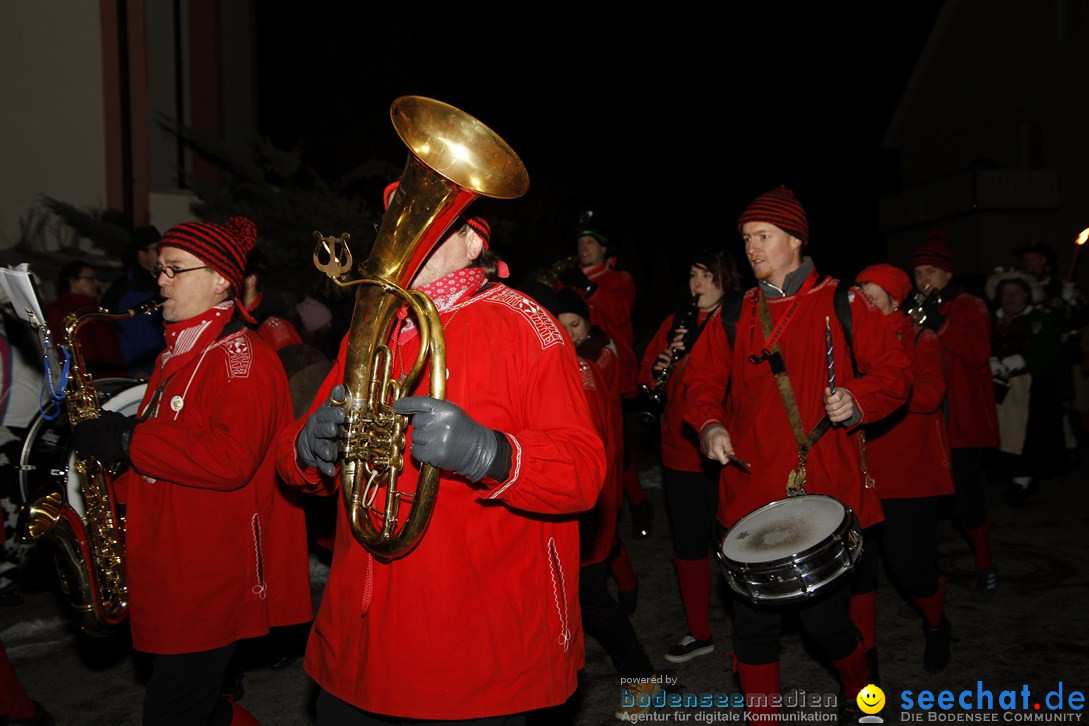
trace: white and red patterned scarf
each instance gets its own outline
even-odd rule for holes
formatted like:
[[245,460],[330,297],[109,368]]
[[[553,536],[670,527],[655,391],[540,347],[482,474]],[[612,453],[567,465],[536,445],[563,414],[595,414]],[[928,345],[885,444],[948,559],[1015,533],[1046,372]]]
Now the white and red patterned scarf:
[[[486,272],[480,267],[467,267],[449,274],[418,289],[428,295],[434,303],[441,317],[443,313],[449,311],[481,288],[487,281]],[[417,327],[414,319],[407,315],[408,308],[404,306],[397,317],[404,320],[398,333],[395,326],[394,338],[401,344],[409,340],[416,334]]]
[[183,321],[165,324],[164,333],[166,348],[162,353],[161,364],[164,376],[169,375],[190,357],[190,354],[198,354],[219,337],[224,327],[233,317],[235,303],[231,300],[225,300],[201,314]]
[[588,266],[581,266],[583,272],[588,278],[592,280],[599,276],[607,271],[615,269],[618,261],[617,257],[613,256],[608,258],[600,264]]

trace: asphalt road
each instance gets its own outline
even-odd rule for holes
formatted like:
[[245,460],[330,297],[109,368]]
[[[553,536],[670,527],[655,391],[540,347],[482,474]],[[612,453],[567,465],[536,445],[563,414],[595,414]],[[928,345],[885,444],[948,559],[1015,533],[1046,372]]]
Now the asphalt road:
[[[948,581],[947,610],[953,629],[953,658],[942,674],[926,674],[921,665],[923,642],[920,622],[883,577],[878,596],[878,635],[885,722],[930,721],[969,717],[1008,723],[1034,719],[1078,721],[1084,712],[1073,708],[1078,694],[1089,692],[1089,557],[1087,530],[1089,468],[1084,461],[1072,473],[1043,483],[1040,493],[1019,510],[1002,501],[1002,485],[995,483],[988,488],[994,547],[1000,577],[997,598],[984,604],[972,600],[973,564],[967,544],[945,519],[939,529],[940,566]],[[147,661],[131,652],[124,638],[98,642],[79,634],[47,576],[18,606],[0,607],[0,634],[25,688],[56,716],[57,724],[138,725]],[[666,520],[655,468],[642,471],[650,499],[657,504],[654,533],[648,539],[631,539],[628,519],[620,524],[640,580],[639,605],[632,622],[671,694],[736,694],[738,685],[729,668],[731,624],[724,584],[716,568],[711,616],[716,652],[676,666],[661,657],[686,631],[672,564]],[[269,666],[273,658],[291,647],[282,642],[270,649],[253,643],[244,657],[241,703],[265,725],[313,724],[314,686],[296,660],[276,670]],[[839,686],[831,670],[814,657],[796,626],[782,640],[782,691],[785,699],[817,700],[825,706],[783,709],[792,719],[833,722]],[[580,690],[566,707],[535,716],[534,723],[615,724],[612,714],[620,698],[619,681],[606,654],[590,640]],[[737,721],[738,709],[683,707],[668,704],[651,710],[650,720],[688,723]],[[944,690],[972,707],[982,691],[992,692],[993,710],[919,708],[919,692]],[[1004,691],[1016,692],[1016,708],[1003,710],[999,703]],[[1052,711],[1061,684],[1064,708]],[[315,593],[320,594],[320,573],[316,573]],[[911,698],[913,708],[904,710],[905,698]]]

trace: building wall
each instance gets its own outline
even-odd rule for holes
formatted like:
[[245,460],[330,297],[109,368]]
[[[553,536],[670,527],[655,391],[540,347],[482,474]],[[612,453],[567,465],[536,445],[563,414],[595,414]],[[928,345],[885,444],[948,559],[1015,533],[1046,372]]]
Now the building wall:
[[82,0],[37,0],[33,2],[5,2],[0,9],[0,96],[4,106],[0,118],[0,248],[17,243],[19,220],[43,193],[82,207],[106,205],[106,163],[104,147],[105,128],[99,3]]
[[1084,60],[1089,49],[1089,11],[1081,11],[1076,0],[948,0],[886,144],[899,150],[902,188],[901,201],[920,196],[921,190],[978,170],[1021,171],[1021,178],[1011,177],[1024,193],[997,206],[968,204],[940,219],[882,219],[882,228],[890,254],[899,257],[921,240],[926,228],[944,226],[965,267],[982,274],[995,265],[1012,263],[1011,250],[1035,238],[1053,245],[1064,262],[1072,256],[1074,236],[1089,223],[1089,135],[1083,131],[1089,112],[1089,78]]

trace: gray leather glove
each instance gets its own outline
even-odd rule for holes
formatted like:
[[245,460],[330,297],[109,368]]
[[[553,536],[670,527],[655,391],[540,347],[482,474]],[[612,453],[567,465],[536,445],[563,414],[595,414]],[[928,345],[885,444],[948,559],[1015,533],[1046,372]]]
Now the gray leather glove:
[[[305,466],[317,468],[328,477],[334,475],[338,458],[338,448],[339,426],[345,421],[345,410],[327,401],[309,417],[296,440],[297,460]],[[345,399],[345,389],[343,385],[336,385],[331,392],[331,398],[341,401]]]
[[487,477],[500,481],[506,480],[511,462],[511,448],[505,436],[480,424],[453,403],[424,396],[414,396],[395,401],[394,410],[399,414],[412,416],[413,428],[411,454],[418,461],[459,474],[475,483]]

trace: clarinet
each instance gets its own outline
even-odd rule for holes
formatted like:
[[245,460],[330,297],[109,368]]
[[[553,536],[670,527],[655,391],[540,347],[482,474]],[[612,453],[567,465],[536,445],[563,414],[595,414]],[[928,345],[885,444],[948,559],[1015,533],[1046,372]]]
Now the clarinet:
[[655,376],[654,385],[640,384],[639,393],[641,401],[640,414],[648,419],[658,421],[665,406],[667,385],[677,364],[684,356],[694,341],[693,332],[697,326],[699,311],[699,295],[692,297],[687,307],[675,316],[674,323],[666,339],[670,343],[681,329],[687,330],[684,350],[670,347],[670,360]]

